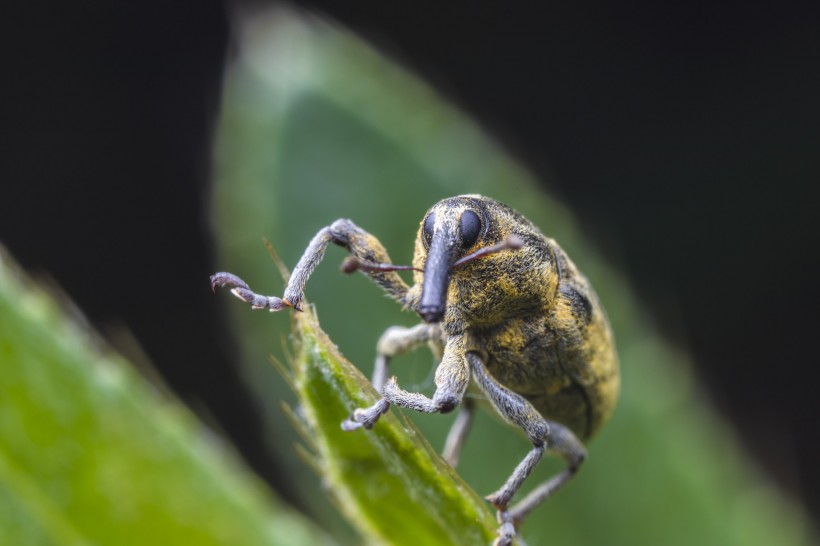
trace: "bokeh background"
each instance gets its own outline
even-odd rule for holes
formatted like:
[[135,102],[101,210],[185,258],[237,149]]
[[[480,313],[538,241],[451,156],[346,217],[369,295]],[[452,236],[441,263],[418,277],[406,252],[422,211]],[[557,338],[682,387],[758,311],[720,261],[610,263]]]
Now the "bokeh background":
[[[314,232],[339,216],[349,217],[381,237],[397,262],[408,262],[416,224],[429,204],[454,192],[479,191],[503,198],[560,240],[598,285],[621,340],[626,400],[612,425],[593,443],[587,479],[561,495],[543,527],[581,541],[594,541],[596,527],[578,528],[595,513],[601,534],[622,525],[637,543],[745,542],[749,518],[766,511],[786,515],[792,541],[807,541],[820,509],[813,365],[818,295],[814,251],[820,231],[814,214],[820,133],[818,10],[810,4],[689,3],[678,6],[565,2],[539,6],[474,4],[396,6],[329,2],[290,4],[199,2],[116,4],[92,2],[77,5],[18,5],[3,19],[8,46],[3,50],[0,240],[25,267],[51,277],[131,360],[150,361],[160,377],[210,425],[228,437],[251,468],[279,493],[345,541],[357,540],[323,500],[315,476],[292,455],[293,433],[277,406],[290,395],[267,362],[267,354],[282,354],[288,319],[250,312],[207,289],[207,274],[222,268],[244,275],[257,289],[276,294],[282,286],[260,240],[270,238],[287,263],[293,264]],[[342,278],[335,270],[338,254],[331,254],[308,289],[324,325],[345,354],[369,372],[375,340],[388,323],[414,323],[361,278]],[[481,424],[464,477],[481,492],[493,490],[525,447],[524,441],[488,417]],[[399,373],[404,385],[430,388],[431,358],[421,353],[402,361]],[[435,443],[448,422],[429,418],[416,420]],[[628,472],[628,462],[659,471],[639,481]],[[619,474],[602,492],[594,483]],[[702,518],[684,532],[685,515]]]

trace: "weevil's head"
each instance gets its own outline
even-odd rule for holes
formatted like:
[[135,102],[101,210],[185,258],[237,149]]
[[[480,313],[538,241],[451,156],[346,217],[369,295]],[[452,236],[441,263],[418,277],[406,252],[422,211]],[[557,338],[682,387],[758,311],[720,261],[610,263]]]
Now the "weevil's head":
[[515,241],[505,246],[512,229],[508,222],[503,221],[510,215],[519,216],[511,209],[491,199],[478,195],[463,195],[442,200],[429,209],[421,223],[416,242],[414,266],[419,269],[416,280],[422,287],[417,312],[428,323],[440,322],[444,317],[450,284],[454,271],[468,262],[485,258],[482,249],[491,253],[518,247]]

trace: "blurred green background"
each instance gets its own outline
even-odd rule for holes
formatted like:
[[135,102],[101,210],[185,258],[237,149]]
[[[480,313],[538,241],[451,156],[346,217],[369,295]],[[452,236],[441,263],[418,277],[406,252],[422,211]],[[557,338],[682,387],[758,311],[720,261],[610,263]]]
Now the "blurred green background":
[[[529,544],[809,544],[817,541],[802,505],[784,494],[744,449],[699,382],[686,351],[666,344],[656,325],[658,308],[675,307],[674,299],[638,300],[619,264],[623,233],[605,230],[612,217],[634,217],[633,248],[657,268],[642,277],[662,284],[672,277],[693,282],[663,288],[702,309],[693,327],[700,338],[717,338],[735,399],[757,453],[775,458],[778,477],[801,476],[791,490],[812,497],[805,451],[790,451],[813,441],[811,384],[802,373],[812,326],[797,312],[779,313],[784,301],[806,313],[817,290],[805,279],[808,241],[778,235],[777,226],[812,235],[805,213],[811,202],[784,182],[799,180],[816,156],[810,129],[815,95],[798,56],[777,56],[791,47],[806,56],[819,33],[806,33],[800,17],[787,33],[760,33],[735,10],[690,4],[692,17],[649,12],[644,20],[681,29],[681,50],[644,49],[633,43],[633,16],[580,6],[534,24],[560,25],[572,47],[546,77],[540,65],[519,64],[511,43],[489,42],[504,66],[484,65],[487,88],[514,88],[516,95],[496,115],[542,122],[555,98],[525,98],[541,75],[573,111],[545,145],[545,161],[568,161],[604,170],[606,185],[579,191],[600,213],[581,221],[548,188],[561,186],[542,162],[535,177],[491,137],[517,140],[507,132],[486,131],[419,78],[342,28],[288,7],[214,1],[188,5],[91,3],[87,12],[70,6],[21,4],[18,47],[4,49],[11,78],[3,87],[4,191],[0,199],[0,237],[29,269],[49,272],[120,350],[156,380],[147,359],[206,426],[112,352],[61,298],[58,307],[3,257],[0,285],[0,544],[247,544],[367,542],[333,505],[327,482],[296,456],[299,440],[280,404],[300,405],[268,358],[290,360],[289,317],[253,312],[224,293],[210,294],[206,276],[216,269],[234,271],[263,293],[280,294],[283,284],[261,241],[267,237],[291,267],[317,229],[346,216],[381,238],[396,263],[410,262],[413,237],[424,211],[438,199],[464,192],[483,192],[517,208],[559,241],[594,283],[612,319],[622,363],[623,397],[613,420],[590,445],[590,459],[572,485],[532,516],[522,532]],[[325,329],[343,353],[370,375],[376,339],[388,325],[417,323],[362,277],[339,274],[343,251],[333,248],[306,291]],[[520,434],[482,412],[463,455],[459,473],[480,495],[495,490],[529,447]],[[748,51],[731,40],[720,50],[725,30],[738,23],[762,42],[760,59],[777,70],[769,85],[782,88],[800,123],[727,91],[757,81],[756,63],[720,64]],[[450,77],[491,52],[458,50],[487,29],[469,11],[455,12],[461,27],[443,30],[457,41],[434,53],[458,58]],[[431,393],[434,361],[424,350],[397,360],[393,368],[404,387]],[[626,36],[600,51],[575,36],[599,31],[615,15],[628,22]],[[409,416],[438,450],[454,416]],[[631,101],[618,101],[628,89],[606,84],[637,81],[616,66],[625,66],[661,83]],[[739,335],[746,353],[759,352],[766,374],[736,353]],[[749,117],[707,101],[712,84],[726,83],[714,94]],[[551,459],[537,468],[530,487],[561,466]],[[760,253],[782,259],[783,267],[759,268]],[[697,28],[714,34],[717,53],[698,40]],[[699,81],[704,87],[685,108],[680,101]],[[709,85],[685,74],[693,65],[705,71]],[[529,50],[545,53],[555,33],[538,32],[546,41]],[[654,124],[645,122],[665,105],[659,96],[673,103]],[[631,175],[651,181],[648,189],[628,185]],[[634,46],[637,65],[616,61]],[[763,309],[777,324],[757,320],[750,309]],[[608,98],[597,102],[585,94],[599,87]],[[586,66],[584,50],[607,66]],[[446,13],[423,9],[433,25]],[[804,87],[785,85],[795,69]],[[760,179],[775,180],[777,188],[752,186]],[[621,139],[602,128],[614,119]],[[569,76],[588,74],[587,87]],[[279,502],[258,477],[280,492]],[[715,107],[721,114],[701,126]],[[379,50],[397,53],[382,39]]]
[[[318,20],[276,11],[248,18],[242,32],[241,56],[231,70],[217,149],[217,182],[213,197],[214,231],[219,237],[219,263],[265,293],[280,294],[283,285],[259,237],[268,237],[287,264],[295,264],[312,235],[338,217],[349,217],[381,239],[396,263],[410,263],[417,225],[428,206],[447,196],[469,192],[491,195],[521,211],[559,241],[591,279],[607,309],[615,329],[623,368],[623,396],[614,420],[590,446],[590,459],[573,484],[531,518],[522,532],[528,543],[603,544],[799,544],[809,539],[800,508],[781,497],[740,450],[732,433],[698,393],[686,356],[665,347],[648,317],[635,305],[628,285],[582,238],[569,212],[539,189],[529,172],[515,162],[471,121],[425,85],[348,34]],[[376,340],[388,325],[417,323],[361,276],[346,277],[337,271],[344,252],[333,248],[308,284],[307,297],[316,304],[320,322],[344,355],[370,373]],[[272,442],[286,447],[294,436],[278,409],[279,400],[293,400],[287,388],[266,363],[266,354],[280,355],[289,317],[250,312],[244,305],[230,305],[234,333],[242,340],[243,361],[260,398],[266,401]],[[490,415],[481,414],[466,449],[458,472],[478,491],[486,495],[498,487],[529,448],[525,439]],[[398,360],[392,367],[404,387],[431,392],[434,363],[426,350]],[[300,471],[300,463],[288,458],[301,500],[320,520],[327,517],[317,478]],[[435,446],[440,446],[454,416],[410,416]],[[530,487],[560,467],[555,460],[537,469]]]

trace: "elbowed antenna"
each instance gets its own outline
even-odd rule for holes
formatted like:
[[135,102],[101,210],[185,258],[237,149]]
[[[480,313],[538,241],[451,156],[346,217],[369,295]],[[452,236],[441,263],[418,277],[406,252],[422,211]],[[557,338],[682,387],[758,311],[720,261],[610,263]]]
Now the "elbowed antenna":
[[499,252],[503,250],[512,249],[518,249],[522,248],[524,243],[522,238],[514,234],[508,236],[501,242],[491,246],[482,248],[456,261],[452,266],[452,270],[456,269],[467,263],[483,257],[487,255]]

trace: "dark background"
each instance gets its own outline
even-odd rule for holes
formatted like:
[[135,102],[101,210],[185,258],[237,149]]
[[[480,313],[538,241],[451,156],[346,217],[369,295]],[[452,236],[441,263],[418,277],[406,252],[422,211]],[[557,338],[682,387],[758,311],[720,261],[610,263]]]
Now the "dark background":
[[[712,401],[737,425],[745,444],[779,482],[820,516],[820,477],[815,380],[818,295],[816,258],[820,227],[815,213],[820,165],[820,9],[811,4],[730,2],[626,3],[561,0],[536,6],[513,3],[389,3],[317,1],[301,3],[359,32],[422,74],[470,112],[531,167],[554,180],[550,189],[570,204],[597,245],[623,268],[672,339],[691,349]],[[261,421],[240,379],[217,301],[180,278],[203,277],[213,271],[206,205],[212,134],[218,118],[222,72],[231,54],[231,4],[214,1],[19,3],[2,20],[2,89],[0,93],[0,239],[26,267],[52,276],[103,330],[125,323],[172,387],[231,436],[254,468],[277,487],[285,487],[262,443]]]

